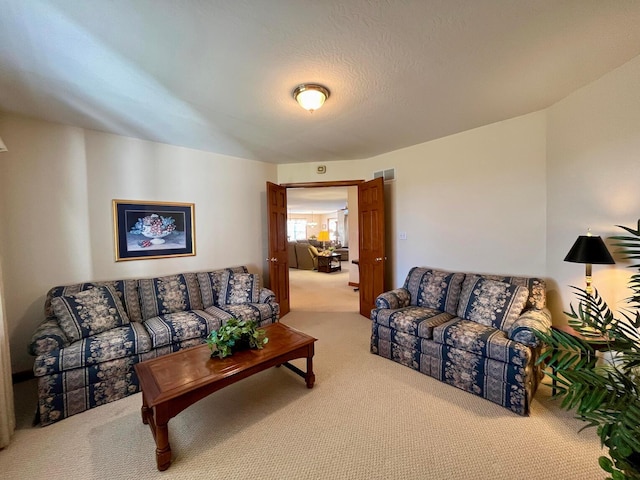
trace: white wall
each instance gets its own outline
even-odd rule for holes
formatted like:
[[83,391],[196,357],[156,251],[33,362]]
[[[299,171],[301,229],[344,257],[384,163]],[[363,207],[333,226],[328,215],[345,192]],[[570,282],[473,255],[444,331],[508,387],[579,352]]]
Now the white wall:
[[[253,272],[263,273],[266,254],[266,205],[265,182],[276,179],[275,165],[97,132],[5,114],[0,119],[0,134],[10,151],[0,156],[0,252],[4,262],[4,279],[13,371],[30,370],[34,360],[26,352],[31,334],[42,318],[44,295],[52,286],[83,281],[142,277],[244,264]],[[195,202],[196,256],[162,259],[115,262],[112,209],[112,199]]]
[[[544,275],[546,254],[545,112],[539,112],[360,161],[331,162],[327,167],[327,173],[320,178],[315,172],[316,164],[287,164],[278,166],[279,183],[362,179],[370,180],[375,170],[396,168],[396,180],[387,184],[385,191],[388,210],[387,226],[391,231],[388,253],[392,287],[401,284],[410,268],[416,264],[454,270],[527,275]],[[398,240],[398,232],[406,232],[407,240]]]
[[625,286],[631,272],[620,259],[607,237],[625,233],[614,225],[636,227],[640,214],[640,88],[640,56],[580,90],[548,109],[547,197],[548,201],[547,275],[556,281],[551,292],[551,305],[555,320],[565,322],[566,318],[561,314],[575,298],[568,285],[584,286],[584,265],[562,262],[576,238],[591,228],[593,234],[603,236],[618,265],[593,265],[593,283],[612,308],[623,306],[621,302],[629,293]]

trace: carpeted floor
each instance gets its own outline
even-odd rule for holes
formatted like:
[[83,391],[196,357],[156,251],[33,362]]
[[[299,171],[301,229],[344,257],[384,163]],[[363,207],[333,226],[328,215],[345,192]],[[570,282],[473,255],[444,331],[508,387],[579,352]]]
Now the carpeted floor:
[[309,391],[301,378],[286,369],[270,369],[224,389],[188,408],[168,423],[174,462],[165,473],[155,470],[155,445],[149,428],[140,421],[140,393],[44,427],[30,427],[35,401],[34,382],[23,382],[15,388],[19,427],[10,446],[0,452],[0,476],[4,479],[127,479],[132,478],[199,479],[438,479],[605,479],[596,459],[603,453],[594,430],[578,431],[584,424],[549,400],[549,388],[542,387],[533,403],[531,417],[520,417],[503,408],[390,361],[369,353],[369,320],[357,314],[358,301],[345,273],[328,274],[291,270],[291,313],[281,320],[318,338],[314,363],[317,384]]

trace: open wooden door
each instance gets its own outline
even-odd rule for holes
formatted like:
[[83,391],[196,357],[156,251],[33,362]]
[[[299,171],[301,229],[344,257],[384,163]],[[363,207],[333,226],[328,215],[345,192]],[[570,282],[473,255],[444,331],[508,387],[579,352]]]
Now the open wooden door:
[[289,272],[287,242],[287,205],[286,188],[267,181],[268,235],[269,233],[268,244],[270,289],[274,292],[280,307],[280,315],[283,316],[290,312],[289,283]]
[[386,258],[385,252],[384,182],[381,177],[358,185],[359,237],[359,278],[360,314],[369,318],[371,310],[374,306],[376,297],[385,291],[384,283]]

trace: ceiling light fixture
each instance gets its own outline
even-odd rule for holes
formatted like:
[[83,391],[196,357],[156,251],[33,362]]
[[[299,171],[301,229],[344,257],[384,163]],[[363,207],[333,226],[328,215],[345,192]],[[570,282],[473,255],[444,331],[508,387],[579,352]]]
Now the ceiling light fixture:
[[301,84],[294,89],[293,94],[293,98],[299,103],[301,107],[311,112],[312,112],[320,108],[329,97],[331,92],[325,87],[318,84]]

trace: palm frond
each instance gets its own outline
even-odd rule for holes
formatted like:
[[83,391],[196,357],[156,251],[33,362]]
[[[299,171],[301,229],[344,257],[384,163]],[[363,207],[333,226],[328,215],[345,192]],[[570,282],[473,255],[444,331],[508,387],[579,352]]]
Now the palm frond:
[[[536,362],[551,367],[544,372],[552,380],[563,409],[572,410],[585,422],[585,428],[596,427],[603,446],[607,446],[610,459],[601,456],[599,463],[615,479],[640,479],[640,273],[634,273],[627,284],[633,293],[626,299],[627,307],[618,309],[615,315],[596,290],[591,296],[583,288],[571,287],[578,301],[577,308],[571,303],[569,312],[565,312],[569,323],[583,338],[576,337],[557,329],[535,333],[546,347]],[[611,237],[615,241],[614,246],[619,247],[622,258],[633,260],[640,259],[640,218],[637,229],[617,225],[628,234]],[[603,364],[598,362],[594,345],[611,359]],[[635,263],[629,268],[640,268],[640,263]]]

